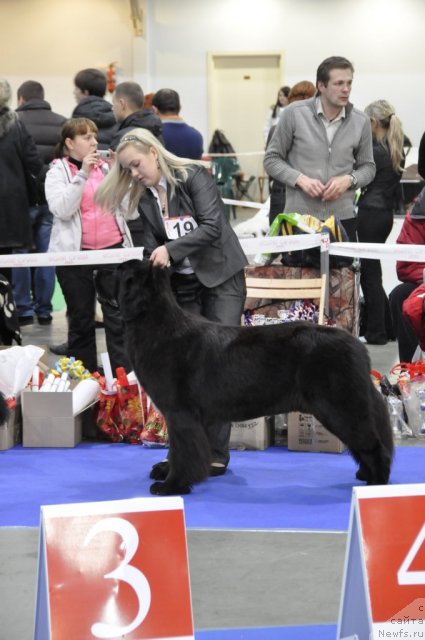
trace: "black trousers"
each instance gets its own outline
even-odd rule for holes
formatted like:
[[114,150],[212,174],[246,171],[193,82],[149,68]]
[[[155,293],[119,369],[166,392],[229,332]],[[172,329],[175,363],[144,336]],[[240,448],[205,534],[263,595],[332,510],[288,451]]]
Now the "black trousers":
[[[195,274],[183,275],[176,273],[171,276],[171,284],[179,306],[186,310],[215,322],[236,326],[240,324],[246,296],[246,291],[244,271],[242,270],[223,283],[213,288],[204,287]],[[209,435],[213,462],[221,463],[227,466],[230,457],[229,452],[229,445],[231,426],[231,422],[225,422],[218,430],[216,426]]]
[[[95,315],[96,292],[93,278],[94,270],[107,267],[112,269],[115,265],[79,265],[75,266],[57,267],[56,272],[67,306],[69,353],[82,361],[85,367],[92,372],[98,369],[96,342]],[[131,371],[131,365],[126,353],[124,344],[122,320],[119,310],[114,308],[107,304],[101,304],[103,315],[107,348],[111,362],[113,374],[117,366],[123,366],[127,371]]]
[[399,358],[400,362],[411,362],[412,359],[418,345],[418,339],[407,319],[403,316],[402,307],[404,301],[419,285],[416,283],[405,282],[398,285],[392,290],[389,297],[389,301],[394,331],[398,342]]
[[[366,321],[365,338],[369,343],[383,342],[394,337],[394,332],[392,326],[389,302],[382,283],[382,270],[380,260],[361,259],[361,267],[360,282],[365,300],[366,310]],[[393,224],[393,212],[385,209],[362,208],[360,205],[358,213],[358,238],[359,242],[385,243],[391,231]]]

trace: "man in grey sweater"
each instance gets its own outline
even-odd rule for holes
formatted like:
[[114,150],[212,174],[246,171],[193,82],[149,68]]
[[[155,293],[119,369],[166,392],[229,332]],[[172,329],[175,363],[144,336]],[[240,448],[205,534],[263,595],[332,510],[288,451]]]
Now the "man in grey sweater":
[[332,214],[339,217],[351,241],[356,241],[356,221],[354,209],[355,190],[365,186],[373,180],[375,173],[375,165],[373,159],[371,126],[368,116],[355,108],[349,101],[354,71],[353,66],[347,59],[334,56],[323,61],[318,67],[316,83],[317,95],[310,99],[293,103],[284,110],[265,154],[264,167],[271,177],[286,184],[286,200],[285,211],[312,215],[323,221]]

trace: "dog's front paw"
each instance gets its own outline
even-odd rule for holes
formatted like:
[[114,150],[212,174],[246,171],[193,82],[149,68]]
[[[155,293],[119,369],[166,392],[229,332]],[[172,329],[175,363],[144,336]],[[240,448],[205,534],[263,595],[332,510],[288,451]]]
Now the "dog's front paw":
[[161,480],[161,481],[165,480],[169,472],[169,462],[167,460],[154,464],[150,473],[150,478],[156,480]]
[[183,495],[191,493],[191,487],[188,485],[175,485],[171,483],[163,482],[154,482],[150,487],[150,493],[153,495],[163,496],[170,495]]

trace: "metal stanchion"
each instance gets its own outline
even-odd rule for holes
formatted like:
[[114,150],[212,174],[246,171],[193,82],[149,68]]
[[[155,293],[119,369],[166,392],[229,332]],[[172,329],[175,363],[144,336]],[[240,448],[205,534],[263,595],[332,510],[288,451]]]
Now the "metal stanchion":
[[321,232],[320,253],[320,267],[321,275],[326,275],[326,281],[325,300],[324,309],[325,315],[329,316],[329,257],[330,237],[328,232]]

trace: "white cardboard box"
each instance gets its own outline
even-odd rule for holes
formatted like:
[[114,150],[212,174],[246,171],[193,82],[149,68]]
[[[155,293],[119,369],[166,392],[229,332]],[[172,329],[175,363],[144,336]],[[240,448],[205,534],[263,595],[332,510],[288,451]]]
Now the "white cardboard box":
[[271,438],[271,430],[273,417],[269,416],[240,422],[233,422],[231,427],[230,444],[230,449],[241,449],[264,450],[270,446]]
[[320,452],[342,453],[346,447],[338,438],[325,429],[325,427],[312,415],[298,412],[288,414],[288,450]]
[[81,441],[84,421],[93,421],[93,404],[88,407],[76,416],[73,415],[73,394],[69,392],[39,392],[26,391],[22,392],[23,441],[23,447],[73,447]]

